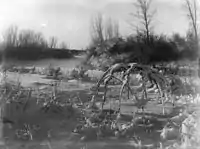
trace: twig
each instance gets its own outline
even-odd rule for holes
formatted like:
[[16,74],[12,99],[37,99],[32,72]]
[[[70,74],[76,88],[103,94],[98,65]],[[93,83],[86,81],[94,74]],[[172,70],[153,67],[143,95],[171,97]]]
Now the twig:
[[23,107],[23,111],[24,113],[28,105],[28,103],[31,97],[32,91],[30,88],[28,92],[28,97]]
[[49,149],[53,149],[51,145],[51,137],[52,139],[51,132],[53,130],[50,129],[47,133],[47,144]]
[[8,143],[8,139],[10,138],[6,137],[4,138],[5,140],[5,145],[6,149],[9,149]]

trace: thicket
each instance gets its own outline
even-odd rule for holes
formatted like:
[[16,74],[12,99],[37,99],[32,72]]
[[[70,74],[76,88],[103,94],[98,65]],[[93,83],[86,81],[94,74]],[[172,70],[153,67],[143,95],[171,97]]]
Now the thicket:
[[4,32],[3,37],[3,42],[1,43],[1,47],[0,54],[5,58],[15,59],[24,60],[36,60],[46,58],[55,58],[59,59],[64,58],[72,58],[75,53],[70,51],[68,45],[64,42],[62,42],[58,44],[58,39],[55,37],[50,37],[49,40],[45,39],[44,35],[42,33],[27,29],[23,30],[19,30],[17,26],[12,25]]

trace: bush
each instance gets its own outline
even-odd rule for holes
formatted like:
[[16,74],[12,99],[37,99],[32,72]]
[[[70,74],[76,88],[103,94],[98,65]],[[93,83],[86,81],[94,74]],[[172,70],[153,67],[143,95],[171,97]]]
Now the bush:
[[190,49],[186,43],[182,46],[179,45],[175,39],[165,38],[167,37],[160,35],[162,36],[151,35],[151,40],[150,44],[147,45],[147,44],[144,39],[139,39],[145,37],[135,36],[130,36],[125,39],[120,38],[113,40],[112,39],[104,41],[104,43],[96,45],[94,45],[89,49],[88,50],[87,56],[87,60],[89,59],[86,64],[91,64],[96,67],[99,68],[99,67],[103,68],[111,64],[118,62],[135,62],[148,64],[153,63],[167,62],[176,61],[183,59],[185,59],[194,60],[196,55],[195,51]]
[[[71,54],[70,50],[54,49],[47,48],[47,49],[42,48],[28,47],[16,47],[18,48],[12,47],[10,47],[5,49],[6,54],[6,58],[12,59],[23,60],[35,60],[47,58],[53,58],[58,59],[71,58],[73,57],[72,52]],[[1,54],[3,54],[2,52]]]

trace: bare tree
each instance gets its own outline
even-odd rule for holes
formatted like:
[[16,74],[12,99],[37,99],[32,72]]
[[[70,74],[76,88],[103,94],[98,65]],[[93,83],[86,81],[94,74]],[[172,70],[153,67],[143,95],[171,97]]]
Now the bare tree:
[[56,48],[57,46],[58,39],[55,37],[50,37],[49,44],[49,48]]
[[110,18],[109,17],[106,21],[103,17],[102,14],[98,13],[95,17],[92,18],[91,25],[91,45],[89,46],[94,47],[99,44],[102,45],[107,40],[113,39],[114,38],[118,38],[120,36],[119,31],[119,24],[115,21],[114,21]]
[[33,45],[34,39],[34,32],[31,30],[21,30],[19,34],[19,41],[20,47],[30,47],[28,46]]
[[192,32],[194,35],[195,39],[194,39],[196,43],[196,45],[198,50],[198,25],[197,20],[198,22],[197,12],[198,12],[197,8],[197,4],[196,0],[185,0],[185,5],[188,13],[187,14],[188,18],[190,22],[190,26],[192,30]]
[[104,38],[103,32],[104,28],[103,25],[104,27],[103,22],[103,18],[102,14],[99,13],[99,14],[92,19],[91,24],[91,30],[92,28],[91,32],[92,40],[99,43],[103,43],[105,39]]
[[[190,29],[192,29],[192,33],[194,36],[195,48],[196,52],[197,50],[199,55],[200,54],[199,51],[199,41],[198,26],[198,11],[197,0],[185,0],[185,6],[187,10],[187,16],[190,22]],[[198,60],[198,68],[199,66],[198,72],[199,78],[200,76],[200,57]]]
[[114,32],[114,37],[118,38],[119,36],[120,38],[119,27],[119,23],[115,21],[114,26],[113,24]]
[[18,38],[20,47],[45,47],[46,42],[42,34],[43,33],[35,33],[34,31],[30,30],[22,30],[21,32],[20,30],[19,36]]
[[65,42],[61,42],[60,44],[60,48],[63,49],[68,49],[69,48],[67,44]]
[[108,39],[114,38],[113,37],[113,32],[114,34],[113,27],[113,26],[111,18],[109,18],[106,23],[105,28],[105,38]]
[[33,41],[34,40],[35,45],[37,45],[41,47],[45,47],[46,45],[45,46],[46,42],[45,39],[42,33],[40,32],[36,33],[35,33],[34,37]]
[[105,33],[105,39],[108,40],[114,38],[118,38],[119,36],[119,25],[116,21],[115,23],[110,17],[105,23],[105,31],[104,29]]
[[18,27],[14,25],[12,25],[4,32],[3,37],[3,39],[7,47],[14,47],[18,46]]
[[131,23],[132,26],[134,26],[134,29],[135,27],[138,34],[138,31],[143,33],[141,34],[145,34],[146,38],[146,41],[148,45],[150,42],[150,36],[153,25],[152,27],[152,20],[155,14],[156,10],[151,11],[150,9],[152,1],[153,0],[137,0],[135,1],[137,2],[133,3],[137,10],[138,11],[134,14],[130,14],[133,16],[138,19],[138,20],[141,24],[142,25],[141,28],[138,28],[138,26],[134,24]]

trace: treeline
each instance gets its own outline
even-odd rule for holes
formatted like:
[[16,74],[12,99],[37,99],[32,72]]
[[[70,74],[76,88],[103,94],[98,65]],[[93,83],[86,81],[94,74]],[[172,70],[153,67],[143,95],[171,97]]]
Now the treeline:
[[35,60],[51,58],[60,59],[68,58],[72,58],[74,56],[70,51],[70,50],[59,49],[55,48],[54,49],[50,48],[44,48],[36,47],[38,48],[32,47],[7,47],[2,55],[4,56],[8,59],[26,60]]
[[19,30],[17,26],[11,26],[4,32],[3,37],[3,41],[1,44],[1,54],[7,58],[13,59],[26,60],[34,60],[46,58],[55,58],[59,59],[64,58],[69,58],[73,57],[73,54],[69,49],[68,45],[64,42],[58,43],[58,39],[55,37],[50,37],[49,40],[46,40],[42,33],[27,29],[25,30]]
[[[198,51],[194,46],[193,42],[189,41],[186,37],[182,37],[178,34],[174,34],[173,36],[169,37],[163,35],[157,36],[152,34],[150,42],[147,46],[146,42],[146,38],[137,35],[133,36],[130,36],[126,38],[117,38],[106,40],[103,43],[88,49],[88,58],[86,59],[90,59],[92,60],[87,62],[90,62],[95,60],[99,62],[95,62],[103,65],[103,64],[107,65],[112,64],[118,62],[136,62],[146,64],[154,63],[165,62],[177,61],[186,59],[192,61],[197,59],[198,57]],[[109,62],[107,63],[103,63],[108,60]]]
[[[198,51],[194,46],[191,41],[184,37],[182,37],[178,34],[175,34],[170,37],[167,37],[163,35],[157,36],[155,35],[151,35],[150,38],[149,42],[147,45],[146,37],[136,35],[134,36],[130,36],[126,38],[125,39],[121,38],[116,39],[114,44],[110,47],[107,50],[108,54],[113,56],[118,55],[123,55],[123,54],[127,55],[126,60],[126,61],[135,62],[148,63],[174,61],[185,59],[192,60],[194,60],[198,58]],[[109,42],[111,41],[107,41],[105,42]]]
[[107,66],[108,65],[117,62],[128,62],[151,63],[175,61],[186,59],[191,60],[196,60],[200,54],[198,53],[199,47],[199,37],[197,27],[197,18],[193,19],[194,17],[198,17],[193,12],[197,11],[197,5],[195,0],[193,0],[193,3],[187,0],[185,0],[185,7],[189,17],[188,22],[191,24],[185,35],[180,35],[179,33],[175,33],[172,35],[157,34],[152,30],[156,28],[155,24],[152,24],[153,17],[156,12],[150,9],[152,0],[137,0],[134,4],[138,10],[136,14],[132,14],[133,18],[133,22],[129,22],[131,26],[134,30],[133,34],[123,37],[119,34],[119,27],[117,23],[110,19],[106,21],[100,13],[92,19],[91,26],[92,29],[91,34],[91,42],[89,46],[87,51],[88,55],[87,59],[87,63],[93,64],[98,66],[103,65]]

